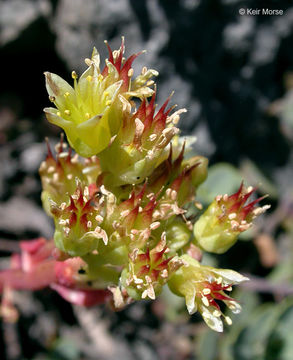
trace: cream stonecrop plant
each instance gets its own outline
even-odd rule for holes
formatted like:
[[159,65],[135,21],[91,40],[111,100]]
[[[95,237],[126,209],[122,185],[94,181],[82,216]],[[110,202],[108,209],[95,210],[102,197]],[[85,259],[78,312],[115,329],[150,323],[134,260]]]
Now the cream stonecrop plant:
[[240,232],[247,230],[255,217],[264,212],[270,206],[256,207],[261,198],[247,204],[248,199],[256,189],[242,185],[235,195],[219,195],[195,223],[187,217],[187,207],[192,203],[201,206],[195,199],[197,189],[207,176],[208,160],[200,155],[192,156],[187,152],[191,149],[188,141],[179,136],[179,130],[176,126],[184,109],[173,111],[174,107],[168,107],[171,95],[160,109],[156,108],[156,86],[151,78],[158,75],[157,71],[144,67],[136,78],[131,64],[140,53],[124,58],[124,38],[122,42],[119,50],[112,51],[106,42],[110,54],[101,71],[99,53],[94,48],[91,59],[84,60],[88,68],[80,77],[72,71],[73,87],[57,75],[45,72],[46,86],[50,100],[55,106],[44,109],[48,121],[60,127],[65,131],[70,147],[64,142],[63,135],[52,153],[48,140],[48,155],[39,168],[43,189],[41,198],[45,212],[55,220],[54,240],[39,239],[21,242],[21,254],[13,257],[11,268],[0,273],[0,285],[3,292],[2,315],[8,317],[10,306],[5,294],[13,289],[36,289],[49,286],[71,303],[87,306],[109,302],[114,309],[121,309],[131,302],[146,299],[154,300],[167,285],[174,294],[185,298],[188,312],[192,314],[199,310],[208,326],[217,331],[223,331],[223,318],[229,326],[231,320],[219,305],[220,300],[233,312],[238,313],[242,307],[229,295],[233,286],[249,279],[232,270],[214,268],[200,264],[202,251],[221,253],[226,251],[235,243]]

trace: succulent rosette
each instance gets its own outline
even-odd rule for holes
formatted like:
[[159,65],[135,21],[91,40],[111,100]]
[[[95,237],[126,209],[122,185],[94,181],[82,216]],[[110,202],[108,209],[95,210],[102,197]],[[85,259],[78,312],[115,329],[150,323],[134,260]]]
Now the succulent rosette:
[[140,53],[124,58],[124,39],[119,50],[112,51],[108,44],[109,56],[102,71],[98,51],[94,49],[91,59],[86,59],[87,70],[79,77],[73,72],[74,87],[57,75],[45,72],[48,95],[55,107],[45,109],[47,119],[64,130],[70,147],[61,139],[53,152],[48,143],[48,154],[40,167],[43,206],[48,215],[54,219],[55,227],[54,239],[49,241],[42,239],[21,243],[21,254],[12,258],[11,268],[0,273],[0,287],[3,291],[3,309],[12,310],[5,293],[14,289],[39,289],[48,285],[71,303],[87,306],[108,302],[117,311],[134,300],[154,299],[161,293],[163,286],[168,286],[174,294],[184,297],[189,313],[200,312],[208,326],[217,331],[223,331],[222,318],[228,325],[232,322],[221,309],[219,301],[223,302],[234,312],[240,312],[240,306],[229,294],[233,286],[248,279],[232,270],[208,267],[200,263],[202,251],[222,253],[228,250],[236,241],[239,234],[250,227],[254,218],[264,212],[270,206],[256,207],[261,198],[246,204],[255,189],[242,185],[236,194],[217,197],[201,216],[198,212],[189,217],[187,209],[193,202],[200,210],[201,206],[196,200],[196,189],[206,180],[208,160],[200,155],[188,155],[190,140],[179,137],[178,122],[185,109],[174,111],[174,107],[168,107],[171,95],[157,111],[156,106],[156,88],[151,77],[159,74],[144,67],[136,78],[131,64]]

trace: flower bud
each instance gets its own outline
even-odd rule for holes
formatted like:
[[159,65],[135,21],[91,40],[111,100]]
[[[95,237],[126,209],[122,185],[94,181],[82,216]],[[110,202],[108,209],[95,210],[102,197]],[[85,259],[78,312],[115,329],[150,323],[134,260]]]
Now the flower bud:
[[149,298],[154,300],[161,290],[163,285],[166,283],[172,273],[178,269],[183,263],[176,258],[168,256],[169,250],[166,245],[166,234],[163,233],[160,242],[151,250],[147,249],[145,253],[136,248],[129,256],[129,266],[123,270],[121,277],[122,286],[126,289],[127,293],[133,298],[137,300],[142,299]]
[[220,317],[223,317],[227,324],[231,325],[232,322],[230,318],[224,315],[218,303],[219,301],[223,301],[233,313],[239,313],[241,309],[240,305],[226,293],[232,290],[232,285],[238,284],[249,279],[234,271],[225,269],[216,269],[212,267],[200,265],[199,262],[187,255],[183,255],[180,259],[186,264],[176,271],[168,282],[171,291],[180,296],[185,297],[186,304],[188,312],[192,314],[199,311],[207,325],[212,329],[219,332],[223,332],[223,323]]
[[171,252],[173,251],[177,251],[185,246],[188,242],[191,236],[191,232],[188,227],[183,221],[177,220],[175,221],[170,223],[167,228],[166,231],[166,237],[168,240],[168,246]]
[[218,195],[208,208],[194,225],[194,229],[195,243],[200,246],[203,250],[219,254],[223,253],[229,249],[237,240],[238,235],[252,226],[252,220],[267,210],[271,205],[266,205],[262,207],[255,207],[256,204],[264,198],[263,197],[246,204],[247,200],[251,196],[255,189],[251,187],[247,188],[242,183],[238,191],[234,194],[230,196],[226,195]]
[[197,188],[197,187],[205,181],[208,175],[208,170],[207,172],[208,164],[208,159],[202,156],[195,156],[185,161],[183,161],[183,167],[187,166],[192,167],[196,164],[196,165],[192,171],[191,175],[192,179],[192,185]]
[[170,109],[166,110],[170,97],[166,101],[155,115],[155,93],[150,102],[144,99],[138,109],[134,114],[124,113],[123,122],[121,127],[113,143],[100,154],[101,164],[102,169],[105,173],[104,181],[107,186],[117,186],[129,184],[138,184],[144,182],[146,177],[150,176],[156,167],[164,161],[167,147],[173,138],[179,131],[175,126],[166,126]]
[[89,186],[91,192],[93,188],[97,177],[100,172],[99,160],[94,156],[83,161],[76,154],[72,157],[72,151],[69,147],[67,151],[67,144],[63,142],[63,136],[61,136],[61,140],[56,146],[56,153],[54,158],[49,144],[47,140],[48,153],[45,161],[42,162],[39,171],[42,183],[43,190],[41,195],[43,206],[48,215],[52,216],[50,209],[51,201],[58,203],[64,202],[68,200],[68,193],[73,194],[76,188],[76,177],[84,184]]
[[58,205],[52,201],[51,209],[55,222],[55,232],[54,237],[55,245],[62,251],[67,253],[72,256],[82,256],[91,252],[97,249],[99,243],[101,239],[105,245],[108,243],[108,237],[106,232],[99,226],[99,222],[97,217],[98,211],[91,196],[90,196],[88,187],[82,188],[81,183],[77,181],[77,187],[75,193],[70,196],[69,204],[65,202]]

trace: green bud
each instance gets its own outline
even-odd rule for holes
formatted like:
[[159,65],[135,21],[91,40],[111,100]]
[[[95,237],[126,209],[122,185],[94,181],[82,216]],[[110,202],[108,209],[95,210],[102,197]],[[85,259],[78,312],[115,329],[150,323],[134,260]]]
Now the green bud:
[[203,250],[219,254],[226,252],[237,240],[238,235],[252,226],[252,220],[267,210],[271,206],[267,205],[260,207],[254,207],[262,198],[257,199],[246,205],[246,202],[255,189],[251,187],[245,188],[242,183],[240,187],[235,194],[228,196],[227,194],[223,195],[218,195],[209,207],[194,225],[195,244],[201,247]]
[[168,240],[167,245],[171,252],[173,251],[175,252],[184,247],[188,242],[191,236],[191,232],[183,221],[177,220],[176,220],[169,225],[166,230],[166,237]]

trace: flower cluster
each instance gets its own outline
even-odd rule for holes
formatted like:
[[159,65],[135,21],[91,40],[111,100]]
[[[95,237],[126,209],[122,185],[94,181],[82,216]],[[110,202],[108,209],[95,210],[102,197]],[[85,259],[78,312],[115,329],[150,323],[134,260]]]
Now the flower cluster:
[[[246,204],[255,189],[242,186],[235,195],[217,196],[215,200],[194,224],[187,216],[187,206],[195,200],[196,190],[207,177],[208,160],[201,156],[186,156],[189,149],[176,126],[184,109],[174,111],[173,107],[168,107],[171,95],[160,108],[156,109],[156,86],[151,78],[159,74],[154,70],[142,69],[140,75],[134,77],[133,62],[139,53],[124,59],[124,39],[119,50],[112,51],[108,44],[109,56],[101,70],[99,53],[94,49],[91,59],[85,59],[87,69],[80,77],[73,71],[73,87],[57,75],[45,72],[46,86],[50,101],[56,106],[44,109],[48,121],[60,127],[65,131],[70,147],[61,139],[52,152],[48,142],[48,155],[40,167],[43,206],[48,215],[54,219],[55,227],[54,240],[48,241],[41,239],[21,243],[21,255],[14,256],[10,269],[0,273],[0,286],[4,294],[11,289],[39,289],[48,285],[71,303],[88,306],[108,302],[115,309],[120,309],[134,300],[155,299],[166,284],[176,294],[185,298],[189,314],[199,311],[208,325],[216,331],[223,331],[222,317],[230,325],[231,319],[223,313],[218,303],[222,301],[234,312],[239,312],[241,306],[227,294],[232,286],[248,279],[233,271],[211,268],[200,263],[201,251],[223,253],[236,242],[238,234],[250,227],[253,219],[266,210],[269,206],[257,207],[258,199]],[[3,296],[2,313],[9,308],[7,298]]]

